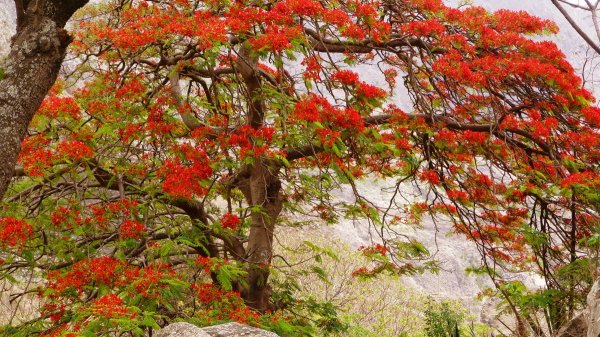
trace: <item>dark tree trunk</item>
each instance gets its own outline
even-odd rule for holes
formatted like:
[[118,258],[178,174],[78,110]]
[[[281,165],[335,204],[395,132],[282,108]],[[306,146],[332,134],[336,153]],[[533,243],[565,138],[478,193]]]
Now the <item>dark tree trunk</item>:
[[[278,166],[266,157],[254,158],[253,164],[243,167],[236,185],[244,194],[246,200],[251,209],[251,216],[252,224],[250,229],[246,251],[246,261],[248,265],[247,286],[241,289],[242,296],[248,306],[262,312],[268,310],[271,292],[268,284],[269,270],[273,255],[273,237],[275,225],[282,209],[281,182],[278,176],[279,172]],[[253,128],[258,129],[264,125],[265,111],[265,103],[262,97],[261,80],[258,68],[258,57],[247,44],[240,48],[236,66],[245,86],[247,106],[247,123]]]
[[20,144],[26,134],[27,128],[33,116],[56,79],[71,38],[64,28],[65,24],[75,11],[86,4],[88,0],[15,0],[17,11],[17,31],[12,41],[10,53],[0,65],[4,75],[0,82],[0,199],[4,196],[8,185],[14,173],[15,165],[20,148]]
[[249,264],[247,283],[247,287],[242,290],[242,295],[247,305],[257,310],[264,312],[269,308],[269,301],[271,293],[268,284],[269,270],[273,255],[273,235],[276,222],[282,210],[281,183],[278,177],[278,169],[265,160],[258,160],[249,170],[249,175],[242,183],[240,187],[252,209],[251,217],[252,223],[249,234],[246,259]]

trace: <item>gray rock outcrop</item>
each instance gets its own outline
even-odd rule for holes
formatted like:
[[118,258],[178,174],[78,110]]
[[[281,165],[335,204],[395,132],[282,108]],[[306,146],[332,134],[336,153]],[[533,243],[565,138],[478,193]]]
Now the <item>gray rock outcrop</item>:
[[206,327],[202,329],[206,332],[212,337],[280,337],[275,333],[252,327],[238,323],[228,323],[214,326]]
[[175,323],[167,326],[159,331],[155,336],[158,337],[212,337],[209,335],[200,328],[188,323]]
[[600,337],[600,279],[597,279],[588,295],[587,299],[588,309],[588,316],[589,316],[587,337]]
[[200,328],[188,323],[174,323],[160,330],[155,336],[158,337],[280,337],[276,334],[271,332],[256,328],[237,323],[229,323],[202,328]]
[[569,323],[562,327],[556,335],[556,337],[585,337],[588,329],[588,316],[584,313],[577,316],[569,322]]
[[16,19],[16,15],[15,10],[14,1],[10,0],[0,0],[0,60],[9,53],[10,45],[10,40],[13,35],[15,31]]

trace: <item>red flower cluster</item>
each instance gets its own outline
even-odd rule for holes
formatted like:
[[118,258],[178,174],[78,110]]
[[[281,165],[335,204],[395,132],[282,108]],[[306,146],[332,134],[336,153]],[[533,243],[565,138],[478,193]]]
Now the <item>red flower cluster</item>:
[[92,158],[94,154],[91,148],[85,144],[79,141],[64,141],[58,145],[57,150],[58,153],[63,155],[66,158],[72,161],[76,161],[88,159]]
[[299,101],[296,105],[293,114],[293,121],[302,120],[310,122],[315,122],[328,123],[332,129],[338,128],[350,130],[356,132],[360,132],[365,128],[363,119],[357,111],[351,108],[341,109],[334,108],[325,98],[314,94],[311,94],[307,99]]
[[145,229],[145,225],[136,221],[129,220],[125,220],[121,225],[119,230],[121,239],[133,238],[136,239],[140,238]]
[[98,316],[109,318],[115,318],[124,317],[129,315],[131,319],[132,318],[129,314],[128,308],[124,304],[122,299],[115,294],[111,293],[98,298],[92,304],[90,309],[92,313]]
[[225,294],[212,283],[202,283],[200,284],[192,284],[192,288],[196,293],[197,298],[201,303],[206,304],[215,301],[220,301]]
[[31,176],[43,176],[45,169],[51,167],[53,158],[53,152],[46,147],[50,144],[50,140],[44,133],[27,137],[21,142],[21,149],[18,160],[23,166],[27,174]]
[[442,36],[446,32],[446,28],[436,19],[429,19],[422,21],[415,21],[407,23],[402,25],[402,31],[407,34],[417,36],[423,37],[434,36]]
[[424,170],[419,174],[419,178],[422,180],[426,181],[433,185],[438,185],[441,181],[437,171],[429,169],[428,170]]
[[248,125],[245,125],[237,129],[235,133],[230,134],[228,139],[224,137],[222,141],[224,147],[230,146],[239,147],[239,155],[241,159],[243,159],[249,156],[254,157],[259,157],[266,153],[269,149],[269,145],[271,142],[275,133],[275,129],[272,127],[265,126],[257,128],[256,129]]
[[561,181],[560,184],[563,187],[567,187],[569,188],[575,185],[585,185],[596,188],[600,188],[600,174],[596,172],[588,171],[583,171],[585,172],[575,173],[570,175],[566,178]]
[[240,218],[237,215],[229,213],[225,213],[221,218],[220,220],[221,224],[222,227],[228,229],[235,231],[239,226],[241,222]]
[[22,220],[11,217],[0,218],[0,246],[7,246],[11,247],[20,246],[24,245],[26,241],[30,239],[33,234],[33,230],[31,225]]
[[164,178],[162,187],[165,192],[175,197],[187,198],[198,197],[202,196],[206,194],[206,189],[202,183],[209,178],[212,173],[208,158],[205,152],[201,149],[193,147],[188,143],[175,147],[175,151],[182,155],[165,161],[158,174]]
[[80,108],[72,97],[62,97],[55,94],[51,94],[45,98],[37,113],[45,116],[49,118],[66,117],[75,119],[79,117],[80,113]]
[[581,112],[585,119],[591,126],[596,127],[600,127],[600,108],[596,107],[587,107],[581,110]]
[[135,290],[135,294],[139,294],[147,298],[157,298],[161,296],[161,291],[169,286],[166,282],[162,282],[166,279],[171,279],[176,277],[176,274],[170,265],[162,263],[154,263],[142,268],[136,267],[130,268],[125,271],[125,280],[132,284]]
[[385,255],[388,253],[388,249],[385,245],[379,244],[374,244],[376,245],[366,247],[362,246],[358,248],[362,253],[364,255],[368,257],[377,254],[381,255]]
[[358,83],[359,82],[359,78],[358,74],[352,71],[348,70],[341,70],[334,72],[330,77],[332,81],[338,81],[345,85],[354,85]]
[[447,190],[446,193],[449,199],[460,203],[465,203],[469,201],[469,197],[467,193],[463,191],[459,190]]
[[382,99],[386,97],[386,92],[382,89],[364,82],[359,81],[359,76],[355,72],[348,70],[338,70],[331,75],[330,79],[333,81],[337,81],[347,86],[354,88],[356,95],[360,101],[376,99]]
[[302,36],[302,30],[297,27],[268,26],[264,34],[249,39],[248,41],[252,46],[254,50],[261,51],[267,51],[280,52],[292,47],[291,43],[293,39],[296,39]]

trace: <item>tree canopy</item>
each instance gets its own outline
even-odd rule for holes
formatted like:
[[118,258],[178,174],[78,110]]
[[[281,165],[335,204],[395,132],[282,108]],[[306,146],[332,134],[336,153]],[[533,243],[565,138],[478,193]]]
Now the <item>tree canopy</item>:
[[[522,12],[502,10],[491,13],[479,7],[450,8],[438,0],[131,1],[115,0],[87,6],[72,22],[74,38],[63,74],[40,106],[23,141],[19,161],[23,169],[6,192],[0,224],[0,278],[33,280],[43,306],[38,319],[5,330],[16,336],[106,335],[123,331],[140,337],[177,318],[204,324],[222,320],[236,320],[266,326],[285,335],[310,334],[310,327],[336,330],[335,320],[325,320],[328,305],[294,301],[291,289],[270,283],[275,227],[293,223],[299,214],[334,223],[340,216],[365,219],[381,234],[376,244],[363,250],[374,262],[354,272],[355,276],[366,277],[381,273],[411,273],[434,267],[424,246],[394,233],[399,224],[418,223],[423,216],[445,217],[454,223],[455,231],[476,244],[483,258],[476,271],[489,274],[502,298],[516,317],[519,331],[542,329],[535,313],[544,312],[551,331],[559,327],[579,309],[592,281],[599,244],[598,217],[600,177],[598,173],[600,111],[559,48],[542,37],[557,31],[555,24]],[[395,181],[394,196],[385,208],[362,196],[358,180],[375,176]],[[504,276],[517,269],[540,274],[547,286],[535,292]],[[331,194],[345,184],[354,192],[354,203],[340,205]],[[410,184],[417,187],[421,196],[407,207],[402,201]],[[21,78],[32,86],[36,79]]]

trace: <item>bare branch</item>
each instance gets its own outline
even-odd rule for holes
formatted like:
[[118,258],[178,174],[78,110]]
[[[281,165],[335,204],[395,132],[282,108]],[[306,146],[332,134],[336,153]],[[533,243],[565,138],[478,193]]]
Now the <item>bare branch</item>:
[[596,53],[600,54],[600,45],[592,40],[582,29],[575,21],[573,18],[560,3],[559,0],[550,0],[554,5],[561,13],[569,23],[572,27],[583,39]]

